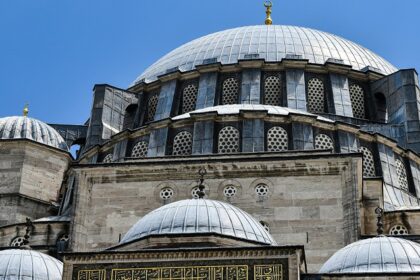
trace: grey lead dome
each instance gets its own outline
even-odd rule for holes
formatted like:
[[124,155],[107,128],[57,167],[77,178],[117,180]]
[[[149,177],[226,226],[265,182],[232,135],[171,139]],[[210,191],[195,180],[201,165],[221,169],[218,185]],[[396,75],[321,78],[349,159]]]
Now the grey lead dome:
[[276,245],[275,241],[259,222],[249,214],[242,210],[230,204],[213,200],[203,199],[188,199],[171,203],[163,206],[149,213],[139,220],[126,234],[123,238],[120,243],[126,243],[144,237],[155,235],[180,234],[195,234],[215,233],[238,238],[244,239],[269,245]]
[[329,273],[370,273],[393,272],[420,272],[420,244],[400,238],[381,236],[357,241],[337,251],[322,267],[319,272],[320,274]]
[[168,70],[177,68],[181,71],[190,71],[207,59],[214,59],[223,64],[237,63],[239,59],[244,59],[246,54],[258,54],[260,59],[264,59],[268,62],[279,62],[288,55],[301,55],[303,59],[308,59],[310,63],[323,64],[330,58],[342,60],[345,64],[350,65],[356,70],[361,70],[368,66],[376,68],[385,74],[391,74],[398,69],[378,55],[368,49],[353,42],[332,34],[313,29],[294,26],[272,25],[258,25],[241,27],[218,32],[196,39],[181,46],[165,55],[147,69],[135,80],[134,85],[144,79],[148,82],[156,80],[159,75],[165,74]]
[[43,122],[36,119],[31,118],[23,116],[14,116],[8,117],[0,118],[0,139],[28,139],[57,148],[64,150],[68,150],[66,143],[62,137],[55,129]]
[[62,279],[63,264],[58,260],[45,254],[33,250],[11,249],[0,251],[0,279],[17,280],[25,279],[42,280],[57,280]]

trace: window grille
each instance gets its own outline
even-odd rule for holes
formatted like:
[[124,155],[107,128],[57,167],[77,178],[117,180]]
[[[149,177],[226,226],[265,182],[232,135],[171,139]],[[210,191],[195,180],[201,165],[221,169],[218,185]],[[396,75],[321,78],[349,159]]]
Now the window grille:
[[265,184],[261,184],[263,183],[259,184],[255,187],[255,193],[260,197],[264,197],[268,196],[269,190],[268,186]]
[[223,82],[222,89],[222,103],[223,105],[230,104],[237,104],[238,100],[239,84],[237,79],[235,78],[228,78]]
[[237,192],[237,188],[236,187],[232,185],[229,185],[225,187],[223,191],[225,197],[230,198],[234,197],[235,196]]
[[25,238],[20,236],[16,236],[18,237],[13,238],[10,244],[11,247],[20,247],[24,245],[25,243]]
[[187,113],[191,111],[195,110],[196,102],[197,98],[198,88],[195,84],[190,84],[183,89],[182,106],[182,113]]
[[154,120],[154,118],[156,111],[158,103],[158,96],[157,94],[153,94],[148,100],[147,107],[147,120],[145,121],[149,122]]
[[354,84],[350,86],[350,96],[352,107],[353,112],[353,116],[357,118],[365,118],[365,110],[364,97],[364,93],[363,88],[358,85]]
[[[193,188],[192,187],[191,194],[192,198],[196,199],[199,198],[199,194],[198,196],[199,191],[200,191],[198,186],[197,186]],[[204,192],[206,192],[206,188],[205,187]]]
[[276,126],[268,130],[267,135],[267,150],[270,151],[276,151],[274,152],[288,150],[288,135],[286,131],[286,130],[281,127]]
[[171,198],[172,198],[172,197],[174,193],[173,189],[169,188],[170,187],[167,187],[163,188],[160,192],[160,198],[163,200],[167,200]]
[[307,102],[308,110],[309,112],[314,113],[323,113],[325,112],[324,103],[324,86],[323,81],[317,78],[313,78],[308,81],[308,95],[307,93],[308,98]]
[[173,150],[172,154],[175,155],[191,155],[192,151],[192,134],[187,131],[184,131],[180,132],[174,137]]
[[69,235],[67,234],[63,234],[56,240],[59,241],[64,242],[68,242],[69,240]]
[[143,158],[147,156],[148,146],[148,142],[144,141],[139,141],[141,142],[136,143],[132,150],[131,157],[136,158]]
[[264,90],[265,104],[268,105],[279,106],[281,101],[281,94],[280,90],[281,90],[280,80],[278,77],[274,76],[270,76],[265,79],[264,86]]
[[221,153],[234,153],[239,152],[239,130],[231,126],[227,126],[220,130],[218,138],[218,152]]
[[405,226],[401,225],[396,225],[392,227],[389,232],[390,235],[409,235],[408,230]]
[[363,177],[375,177],[376,175],[375,169],[374,158],[372,152],[366,147],[362,146],[359,148],[359,152],[362,152],[363,156]]
[[328,135],[324,134],[318,134],[315,138],[315,149],[320,149],[318,150],[325,149],[334,149],[334,145],[333,141]]
[[268,223],[264,222],[265,221],[260,221],[260,223],[263,227],[269,234],[270,230]]
[[396,162],[396,168],[398,180],[400,188],[405,190],[408,191],[408,183],[406,170],[405,166],[401,160],[397,159]]
[[108,154],[103,158],[102,163],[111,163],[113,160],[113,155],[114,154],[110,153]]

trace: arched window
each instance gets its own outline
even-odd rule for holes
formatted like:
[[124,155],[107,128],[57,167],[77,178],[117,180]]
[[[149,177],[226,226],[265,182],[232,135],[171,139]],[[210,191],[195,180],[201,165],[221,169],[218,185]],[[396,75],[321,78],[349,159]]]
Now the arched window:
[[374,97],[375,97],[376,110],[377,110],[376,116],[376,120],[382,122],[387,122],[387,117],[388,119],[387,112],[387,107],[386,100],[385,96],[381,93],[376,93]]
[[396,162],[396,170],[399,184],[400,188],[406,191],[410,191],[409,190],[407,175],[406,168],[404,164],[401,160],[397,159]]
[[328,135],[324,134],[318,134],[315,138],[315,149],[334,149],[334,145],[333,141]]
[[134,122],[137,109],[137,105],[136,104],[132,104],[127,107],[125,111],[123,125],[123,130],[128,129],[132,129],[134,125]]
[[278,77],[274,76],[269,76],[265,79],[264,84],[264,103],[267,105],[279,106],[281,103],[281,87],[280,80]]
[[113,155],[114,154],[110,153],[108,154],[103,158],[102,163],[111,163],[113,160]]
[[143,158],[147,156],[148,146],[148,142],[144,141],[139,141],[141,142],[136,143],[132,150],[131,157],[136,158]]
[[183,89],[182,102],[182,113],[187,113],[191,111],[195,110],[196,102],[197,98],[198,88],[195,84],[190,84]]
[[147,104],[147,112],[146,121],[149,122],[154,120],[154,117],[155,115],[158,102],[158,96],[157,94],[153,94],[153,95],[149,97]]
[[353,112],[353,116],[356,118],[365,118],[365,111],[364,96],[364,92],[363,88],[356,84],[352,84],[350,87],[350,96],[352,107]]
[[312,113],[323,113],[325,112],[324,103],[324,86],[323,81],[317,78],[313,78],[308,81],[307,89],[308,87],[308,92],[307,97],[308,95],[307,105],[308,111]]
[[183,132],[179,132],[174,138],[173,149],[172,155],[191,155],[192,151],[192,135],[190,132],[186,131],[181,131]]
[[234,153],[239,152],[239,130],[231,126],[227,126],[220,130],[218,137],[218,153]]
[[395,225],[390,229],[389,234],[392,235],[407,235],[409,234],[408,230],[404,225],[398,224],[399,225]]
[[374,158],[372,152],[366,147],[362,146],[359,149],[359,153],[360,151],[363,155],[363,177],[374,177],[376,176]]
[[229,78],[225,80],[224,81],[222,87],[222,103],[223,105],[230,104],[236,104],[238,103],[238,99],[239,85],[238,80],[235,78]]
[[286,130],[281,127],[276,126],[268,130],[267,135],[267,150],[276,152],[279,151],[283,151],[288,150],[288,135],[286,131]]

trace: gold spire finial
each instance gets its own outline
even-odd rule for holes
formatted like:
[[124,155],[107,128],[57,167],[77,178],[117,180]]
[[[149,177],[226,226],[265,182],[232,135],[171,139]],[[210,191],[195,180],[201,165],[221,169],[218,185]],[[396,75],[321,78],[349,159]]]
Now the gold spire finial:
[[25,106],[23,110],[23,116],[27,117],[26,116],[28,115],[29,111],[28,104],[25,104]]
[[265,25],[271,25],[272,23],[271,15],[272,9],[271,11],[272,6],[272,2],[270,1],[265,1],[264,5],[266,8],[266,14]]

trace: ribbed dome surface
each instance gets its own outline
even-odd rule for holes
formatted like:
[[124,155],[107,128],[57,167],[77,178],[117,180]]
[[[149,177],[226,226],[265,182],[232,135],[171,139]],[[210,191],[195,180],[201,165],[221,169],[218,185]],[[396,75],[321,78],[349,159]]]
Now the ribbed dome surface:
[[393,272],[420,272],[420,244],[414,242],[399,238],[380,236],[379,237],[371,238],[355,242],[343,248],[335,253],[320,269],[319,273],[370,273]]
[[395,67],[381,57],[369,50],[355,43],[332,34],[312,29],[294,26],[272,25],[258,25],[241,27],[218,32],[196,39],[181,46],[165,55],[138,77],[134,83],[138,83],[140,80],[153,81],[159,75],[165,74],[167,70],[178,67],[180,71],[190,71],[207,59],[215,59],[223,64],[237,63],[239,59],[244,59],[246,54],[259,54],[259,59],[264,59],[268,62],[275,62],[280,61],[288,55],[300,55],[311,63],[323,64],[330,58],[343,60],[344,64],[351,65],[357,71],[369,66],[379,69],[386,75],[398,71]]
[[33,140],[59,149],[68,150],[68,148],[63,138],[55,129],[41,121],[32,118],[21,116],[14,116],[12,117],[8,117],[0,118],[0,139],[15,139],[24,138]]
[[63,264],[58,260],[45,254],[31,250],[10,249],[6,250],[0,251],[0,279],[15,280],[26,279],[41,280],[57,280],[62,279]]
[[276,243],[269,233],[263,227],[259,222],[249,214],[230,204],[213,200],[203,199],[190,199],[179,201],[165,205],[149,213],[139,220],[127,233],[123,238],[120,243],[125,243],[140,238],[152,235],[183,234],[215,233],[268,244],[275,245]]

